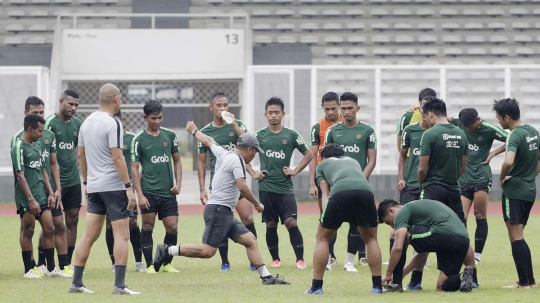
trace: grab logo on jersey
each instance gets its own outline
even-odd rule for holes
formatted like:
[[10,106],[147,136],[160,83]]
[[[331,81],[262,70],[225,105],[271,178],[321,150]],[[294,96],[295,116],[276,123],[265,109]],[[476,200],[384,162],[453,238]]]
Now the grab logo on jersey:
[[41,168],[42,164],[42,161],[40,160],[38,161],[32,161],[29,163],[29,167],[34,168]]
[[69,143],[65,142],[61,142],[59,145],[59,149],[66,150],[66,149],[71,150],[75,149],[74,148],[74,143],[73,141]]
[[155,156],[151,157],[151,162],[156,164],[157,163],[168,163],[170,161],[169,157],[165,154],[162,156]]
[[226,145],[222,145],[222,147],[226,149],[226,150],[233,151],[235,150],[235,146],[236,146],[234,143],[230,142],[230,143]]
[[420,148],[414,148],[412,152],[414,154],[412,155],[419,156],[420,154]]
[[479,151],[479,146],[475,144],[468,144],[468,149],[472,151]]
[[44,150],[41,154],[43,162],[44,161],[49,157],[49,152],[46,150]]
[[275,158],[280,159],[285,159],[286,156],[284,152],[282,150],[278,151],[280,152],[276,151],[267,150],[265,154],[266,154],[267,157]]
[[353,146],[349,146],[341,145],[343,148],[345,152],[358,153],[360,152],[360,148],[355,144]]

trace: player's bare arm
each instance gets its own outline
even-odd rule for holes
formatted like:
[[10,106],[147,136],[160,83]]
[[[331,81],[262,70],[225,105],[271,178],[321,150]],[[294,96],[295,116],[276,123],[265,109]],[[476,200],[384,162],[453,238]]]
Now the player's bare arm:
[[242,128],[237,124],[237,121],[234,115],[235,114],[229,113],[231,112],[227,112],[223,115],[228,116],[230,116],[231,117],[233,122],[232,121],[232,126],[233,126],[236,133],[239,137],[244,134],[244,132]]
[[201,143],[209,148],[214,144],[215,144],[215,142],[213,138],[204,134],[198,130],[197,126],[192,122],[194,121],[188,121],[186,125],[186,131],[196,137]]
[[16,172],[17,181],[29,203],[29,210],[32,214],[37,216],[38,215],[40,211],[40,207],[36,200],[34,198],[32,194],[26,179],[24,175],[24,170],[21,170]]
[[236,179],[236,183],[239,190],[242,196],[252,203],[257,211],[261,214],[264,209],[264,207],[257,199],[253,194],[247,183],[245,178],[238,178],[240,179]]
[[[86,184],[87,180],[87,163],[85,149],[84,147],[80,146],[77,150],[77,156],[79,163],[80,173],[82,177],[83,181],[83,185],[84,184]],[[86,185],[84,185],[84,191],[83,196],[86,201],[88,198],[87,189]]]
[[511,178],[512,177],[507,175],[510,171],[514,163],[515,157],[515,152],[511,151],[507,151],[505,155],[505,160],[504,160],[501,168],[500,177],[500,181],[501,187],[502,187],[505,181]]
[[463,155],[465,156],[462,156],[460,168],[459,174],[460,178],[464,173],[466,169],[467,156]]
[[421,188],[427,176],[428,168],[428,167],[430,156],[421,156],[419,160],[418,172],[418,176],[419,184],[420,188]]
[[[110,148],[114,165],[119,176],[123,183],[126,184],[131,183],[128,173],[127,167],[124,156],[123,157],[123,152],[122,148],[116,147],[112,147],[114,148]],[[128,203],[127,210],[133,210],[137,204],[132,185],[128,188],[126,188],[126,192],[128,199]],[[140,177],[139,180],[140,183]]]
[[398,182],[397,187],[399,191],[403,190],[406,186],[406,181],[405,183],[404,175],[407,157],[408,149],[399,148],[399,152],[400,154],[398,166]]
[[132,177],[133,187],[137,196],[138,202],[139,207],[142,209],[148,209],[150,205],[148,200],[144,195],[142,191],[141,184],[141,175],[139,171],[140,162],[136,161],[132,161],[131,163],[131,167]]
[[536,174],[538,174],[536,175],[540,174],[540,152],[539,150],[538,157],[537,172]]
[[482,165],[486,165],[489,164],[491,159],[496,156],[504,152],[505,150],[505,145],[501,145],[500,147],[490,152],[487,157],[485,161],[481,162]]
[[197,165],[197,169],[199,185],[200,196],[200,200],[202,205],[206,205],[206,204],[208,200],[208,194],[205,188],[206,165],[207,154],[208,153],[198,154]]
[[62,196],[61,191],[60,174],[59,165],[58,165],[56,153],[51,153],[50,156],[51,175],[52,175],[55,186],[55,190],[56,190],[54,194],[56,201],[56,208],[63,208],[61,197]]
[[377,154],[377,150],[375,149],[368,149],[367,154],[368,163],[367,163],[365,168],[363,169],[363,173],[366,178],[369,178],[373,171],[376,165]]
[[42,167],[42,172],[43,180],[47,194],[48,198],[47,196],[48,207],[51,208],[53,208],[57,207],[57,203],[55,197],[54,198],[54,193],[50,184],[50,182],[46,171],[44,167]]
[[383,284],[388,283],[392,281],[392,273],[400,259],[402,254],[403,248],[407,234],[407,228],[403,227],[395,231],[394,240],[394,244],[391,251],[389,262],[385,276],[382,279]]
[[317,155],[318,151],[318,146],[311,146],[310,149],[313,155],[314,155],[311,161],[309,164],[309,177],[310,187],[309,191],[310,195],[317,199],[318,196],[318,190],[317,188],[315,179],[317,162],[317,158],[315,155]]
[[313,153],[309,149],[303,152],[304,156],[298,166],[293,170],[288,167],[283,167],[283,171],[286,176],[295,176],[303,170],[310,162],[314,157],[313,158]]
[[320,185],[322,195],[321,196],[321,200],[319,201],[318,202],[320,213],[321,215],[323,211],[323,210],[328,202],[330,190],[330,187],[327,181],[325,180],[321,180]]
[[180,156],[181,155],[177,152],[172,154],[173,162],[173,166],[175,178],[175,184],[170,190],[171,194],[177,195],[179,194],[181,189],[182,175],[182,166]]

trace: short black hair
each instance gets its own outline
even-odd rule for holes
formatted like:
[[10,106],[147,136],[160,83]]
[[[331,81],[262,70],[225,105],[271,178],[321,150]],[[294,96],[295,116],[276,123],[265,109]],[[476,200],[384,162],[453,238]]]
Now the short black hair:
[[339,157],[344,155],[344,150],[342,146],[334,143],[332,143],[327,145],[321,150],[321,154],[320,152],[322,158],[326,158]]
[[281,98],[277,97],[272,97],[266,102],[265,107],[265,111],[267,110],[268,106],[275,105],[276,105],[280,106],[282,111],[284,111],[284,103]]
[[215,92],[217,93],[213,93],[211,97],[211,104],[214,100],[214,99],[223,97],[227,98],[226,94],[222,92]]
[[424,88],[424,89],[420,91],[419,96],[419,101],[421,101],[425,99],[425,98],[430,96],[435,97],[437,97],[436,91],[434,89],[430,88]]
[[323,104],[326,102],[330,102],[335,101],[339,104],[340,102],[339,97],[336,93],[332,92],[328,92],[324,94],[321,101],[321,104]]
[[120,108],[118,111],[114,116],[117,117],[122,118],[122,114]]
[[26,115],[24,119],[24,130],[26,131],[30,126],[32,129],[36,129],[37,128],[39,123],[44,124],[45,124],[45,119],[40,116],[36,114],[28,114],[30,115]]
[[37,106],[41,105],[44,106],[44,102],[38,97],[34,96],[30,96],[26,99],[25,104],[25,111],[29,111],[30,107],[33,106]]
[[493,106],[493,110],[497,113],[502,117],[508,116],[513,120],[519,120],[520,118],[520,113],[519,102],[514,98],[503,98],[505,99],[495,100]]
[[149,116],[151,114],[158,114],[163,112],[163,107],[161,102],[156,100],[150,100],[146,102],[143,108],[144,114],[145,116]]
[[378,219],[379,223],[384,223],[383,219],[385,218],[388,213],[388,209],[396,206],[400,205],[398,202],[392,199],[386,199],[379,203],[379,204],[377,212],[378,214]]
[[64,91],[61,98],[63,99],[64,98],[67,96],[70,96],[76,99],[79,99],[79,94],[73,90],[68,89]]
[[465,108],[459,112],[459,119],[462,124],[466,127],[470,126],[476,122],[478,117],[478,113],[476,109],[472,108]]
[[340,102],[347,101],[352,101],[356,104],[358,104],[358,98],[356,94],[350,92],[346,92],[342,94],[340,98]]
[[428,113],[426,112],[431,112],[437,116],[442,116],[446,117],[447,115],[446,105],[444,101],[433,96],[429,96],[425,98],[424,97],[425,102],[422,107],[424,114]]

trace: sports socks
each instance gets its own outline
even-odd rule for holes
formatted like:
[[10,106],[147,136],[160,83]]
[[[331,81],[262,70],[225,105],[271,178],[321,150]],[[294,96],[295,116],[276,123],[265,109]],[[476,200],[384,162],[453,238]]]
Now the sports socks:
[[420,283],[422,282],[422,280],[423,272],[421,271],[413,270],[411,275],[411,279],[409,283],[410,286],[415,286]]
[[382,288],[382,276],[372,276],[372,282],[373,288],[383,289]]
[[[84,267],[82,266],[74,266],[74,271],[72,284],[76,286],[77,287],[82,287],[83,285],[82,277],[84,272]],[[115,271],[116,273],[116,269],[115,267]]]
[[180,245],[176,246],[170,246],[168,249],[168,251],[169,255],[174,256],[179,256],[180,254]]
[[295,226],[295,227],[288,229],[290,240],[290,242],[292,246],[296,256],[296,261],[303,260],[304,250],[303,242],[303,238],[298,226]]
[[[166,233],[165,237],[164,238],[164,244],[166,244],[172,246],[176,245],[177,243],[177,233],[173,234]],[[172,262],[173,256],[169,256],[168,260],[163,264],[166,265]]]
[[115,265],[115,286],[119,288],[124,288],[126,287],[125,282],[126,268],[128,268],[124,265]]
[[220,244],[218,249],[219,251],[222,262],[222,264],[230,264],[228,258],[228,244],[229,240],[226,236],[221,244]]
[[30,251],[22,251],[22,258],[25,270],[24,274],[25,273],[34,268],[33,264],[35,264],[35,261],[31,260],[32,253],[31,249]]
[[473,267],[473,282],[477,284],[478,285],[477,270],[476,266],[474,269]]
[[518,281],[520,285],[529,285],[529,276],[528,272],[529,264],[528,266],[529,260],[529,256],[527,252],[527,245],[524,239],[513,241],[511,243],[512,253],[514,261],[518,275],[519,281]]
[[47,270],[50,272],[52,272],[55,268],[54,252],[54,248],[47,248],[49,249],[44,249],[44,252],[47,264]]
[[72,264],[72,258],[75,247],[76,246],[68,246],[68,258],[69,264]]
[[[392,283],[394,284],[398,284],[402,285],[403,281],[403,269],[405,265],[406,261],[406,256],[407,252],[408,244],[404,244],[401,256],[393,271],[392,275],[393,279]],[[393,239],[390,240],[393,242]]]
[[314,291],[319,290],[317,289],[322,289],[323,284],[323,280],[319,280],[313,279],[312,282],[311,290]]
[[114,253],[114,239],[112,227],[111,229],[106,228],[106,243],[111,261],[113,265],[115,264]]
[[487,238],[488,232],[488,228],[487,219],[483,218],[485,219],[476,219],[477,227],[476,226],[475,237],[475,243],[474,256],[477,261],[480,261],[481,255],[483,251]]
[[141,233],[139,227],[130,230],[130,241],[132,245],[133,250],[135,259],[135,262],[141,262],[142,260],[141,238]]
[[70,264],[69,261],[67,253],[62,255],[58,254],[58,257],[59,267],[62,271],[66,265],[67,267]]
[[390,243],[389,248],[390,254],[391,252],[394,244],[394,240],[393,238],[389,240],[389,245]]
[[358,250],[359,245],[361,238],[360,234],[359,233],[354,225],[350,225],[348,236],[347,241],[348,239],[347,252],[352,254],[355,255]]
[[456,291],[460,289],[461,281],[460,274],[456,274],[458,275],[453,275],[449,277],[448,278],[443,284],[441,288],[444,291],[451,292]]
[[336,235],[330,240],[329,245],[329,253],[331,257],[332,258],[337,259],[334,252],[334,248],[337,238],[337,232]]
[[260,266],[256,268],[256,269],[259,274],[261,278],[264,278],[272,275],[270,273],[264,264]]
[[279,249],[278,245],[279,241],[277,230],[277,228],[268,228],[267,226],[266,235],[266,240],[268,248],[272,258],[272,260],[280,260],[279,255]]
[[46,265],[46,259],[44,250],[43,246],[38,246],[38,260],[37,265],[38,267],[42,265]]
[[257,234],[255,226],[255,224],[253,223],[249,224],[244,226],[256,237],[254,238],[257,238]]
[[144,256],[146,262],[146,266],[149,267],[151,266],[153,261],[152,257],[153,247],[153,242],[152,235],[153,231],[142,230],[141,233],[141,244],[142,252]]
[[528,260],[527,267],[528,280],[530,285],[532,284],[536,284],[533,272],[532,261],[532,259],[530,249],[527,243],[525,242],[526,247],[527,251]]

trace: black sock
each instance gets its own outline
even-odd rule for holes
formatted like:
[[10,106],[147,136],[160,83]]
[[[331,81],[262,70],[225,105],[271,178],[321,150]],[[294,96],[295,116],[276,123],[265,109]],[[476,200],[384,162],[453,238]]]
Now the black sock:
[[476,266],[474,269],[473,267],[473,282],[477,284],[478,285],[477,270]]
[[37,265],[38,267],[42,265],[47,265],[46,263],[46,259],[44,250],[43,246],[38,246],[38,260]]
[[130,231],[130,241],[132,245],[133,250],[135,259],[135,262],[142,262],[141,238],[140,228],[135,228],[131,230]]
[[35,260],[30,260],[30,268],[33,268],[37,266]]
[[359,259],[362,258],[366,258],[366,248],[365,243],[362,237],[360,235],[358,245],[357,251],[358,249],[358,255]]
[[255,226],[255,224],[253,223],[249,224],[244,226],[256,237],[254,238],[257,238],[257,234]]
[[411,279],[409,285],[411,286],[415,286],[420,283],[422,282],[423,271],[421,271],[413,270],[411,275]]
[[[406,256],[408,245],[409,244],[404,244],[401,256],[393,271],[392,275],[393,279],[392,283],[402,285],[403,281],[403,269],[405,265],[406,261]],[[393,239],[390,240],[393,241]]]
[[488,232],[488,228],[487,219],[476,219],[477,227],[476,226],[475,237],[475,247],[474,252],[482,254],[487,238]]
[[274,260],[280,260],[279,255],[279,246],[278,248],[279,240],[277,230],[277,228],[268,228],[267,226],[266,234],[266,238],[267,246],[271,255],[273,261]]
[[67,254],[60,255],[59,253],[58,258],[59,266],[60,270],[63,270],[65,266],[69,265],[68,256]]
[[329,253],[331,257],[332,258],[337,259],[334,252],[334,248],[337,238],[337,232],[336,234],[331,240],[329,243]]
[[82,279],[84,271],[84,267],[80,266],[74,266],[74,271],[72,284],[77,287],[81,287],[84,285]]
[[50,272],[52,272],[55,268],[54,252],[54,248],[47,248],[49,249],[44,249],[45,256],[47,264],[47,270]]
[[69,264],[72,264],[72,258],[75,247],[76,246],[68,246],[68,258]]
[[114,239],[112,227],[111,229],[106,228],[106,243],[111,261],[113,265],[115,264],[114,253]]
[[389,245],[390,254],[392,249],[392,248],[394,244],[394,240],[392,237],[389,241],[390,247]]
[[356,254],[358,250],[359,244],[361,240],[361,237],[355,225],[350,225],[350,228],[348,234],[348,239],[347,237],[348,242],[347,249],[347,253]]
[[229,239],[226,237],[219,246],[218,248],[222,262],[222,264],[230,264],[228,258],[228,245]]
[[529,285],[536,284],[533,272],[532,262],[532,258],[531,254],[530,249],[527,243],[525,242],[526,247],[527,251],[528,260],[527,265],[527,270]]
[[31,257],[32,253],[31,249],[30,251],[22,251],[22,258],[25,270],[25,275],[29,270],[33,269]]
[[303,238],[298,226],[288,229],[290,240],[290,242],[292,246],[296,256],[296,261],[303,260],[304,253]]
[[311,290],[314,291],[315,291],[322,288],[323,284],[323,280],[319,280],[313,279],[312,282]]
[[460,289],[461,281],[460,274],[456,274],[458,275],[453,275],[449,277],[448,278],[444,283],[443,281],[442,290],[444,291],[451,292],[456,291]]
[[[166,244],[170,246],[173,246],[177,244],[177,233],[173,234],[166,233],[165,237],[164,238],[164,244]],[[173,258],[173,256],[169,256],[164,264],[165,265],[166,265],[172,262]]]
[[126,287],[125,283],[126,267],[127,266],[121,265],[115,265],[115,286],[118,288],[124,288]]
[[372,276],[372,280],[373,288],[383,289],[382,288],[382,276]]
[[522,239],[511,242],[512,252],[513,257],[516,268],[518,275],[519,281],[518,281],[520,285],[528,285],[529,283],[527,269],[528,265],[528,261],[527,246],[525,241],[526,240]]
[[143,230],[141,232],[141,246],[144,257],[146,262],[146,266],[148,267],[152,265],[153,260],[152,256],[153,248],[153,242],[152,235],[153,231],[149,231]]

